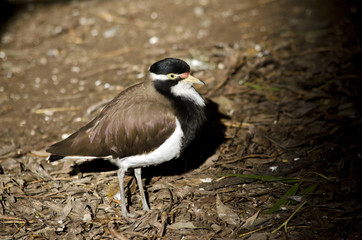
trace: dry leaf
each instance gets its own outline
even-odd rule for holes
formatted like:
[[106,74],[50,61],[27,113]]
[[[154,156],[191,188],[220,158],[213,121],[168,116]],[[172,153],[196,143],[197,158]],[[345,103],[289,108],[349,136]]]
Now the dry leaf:
[[183,229],[194,229],[199,228],[194,225],[194,223],[190,222],[176,222],[176,223],[169,225],[168,228],[176,230]]
[[72,197],[68,197],[66,205],[65,205],[59,215],[58,220],[59,221],[64,221],[71,211],[73,207],[73,203],[74,199]]
[[217,213],[219,218],[225,222],[231,225],[237,225],[240,221],[239,216],[231,209],[222,203],[222,202],[219,195],[217,195],[216,200],[216,207]]
[[270,218],[263,217],[259,217],[260,210],[259,210],[252,216],[247,219],[241,228],[242,229],[249,229],[253,227],[257,226],[265,222]]

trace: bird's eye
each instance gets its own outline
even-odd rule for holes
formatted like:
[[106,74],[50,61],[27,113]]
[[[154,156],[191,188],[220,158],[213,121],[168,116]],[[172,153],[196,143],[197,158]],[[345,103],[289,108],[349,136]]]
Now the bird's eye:
[[168,74],[169,79],[174,80],[172,79],[176,79],[178,75],[173,73],[169,73],[171,74]]

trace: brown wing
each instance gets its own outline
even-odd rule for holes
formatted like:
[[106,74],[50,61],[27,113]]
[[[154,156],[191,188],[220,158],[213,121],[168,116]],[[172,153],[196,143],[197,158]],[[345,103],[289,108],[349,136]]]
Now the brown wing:
[[63,156],[91,156],[102,157],[112,155],[120,158],[149,152],[155,149],[160,145],[173,133],[176,126],[176,119],[168,105],[157,101],[151,101],[145,97],[139,88],[134,88],[119,95],[106,106],[99,116],[66,139],[49,147],[47,151],[53,154]]

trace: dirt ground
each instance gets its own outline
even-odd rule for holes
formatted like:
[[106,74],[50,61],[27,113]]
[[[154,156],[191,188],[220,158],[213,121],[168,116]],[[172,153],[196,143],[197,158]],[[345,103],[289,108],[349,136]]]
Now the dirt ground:
[[[162,0],[158,1],[128,0],[41,1],[10,0],[1,2],[0,88],[0,239],[261,239],[362,239],[361,191],[362,132],[361,107],[362,54],[361,43],[362,9],[359,1],[325,0],[224,0]],[[131,174],[126,179],[129,210],[137,214],[137,218],[130,220],[121,218],[119,201],[113,198],[118,189],[115,167],[101,159],[83,162],[65,161],[52,164],[47,162],[45,148],[90,121],[112,97],[125,88],[143,80],[149,65],[163,57],[179,57],[190,63],[194,75],[207,84],[197,90],[207,99],[208,121],[199,137],[181,158],[155,167],[144,168],[143,175],[152,212],[142,212],[138,190]]]

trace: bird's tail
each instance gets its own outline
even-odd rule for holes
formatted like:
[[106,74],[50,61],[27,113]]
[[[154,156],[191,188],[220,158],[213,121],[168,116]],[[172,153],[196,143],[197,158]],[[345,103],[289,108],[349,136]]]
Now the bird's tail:
[[47,159],[48,161],[53,162],[61,159],[65,157],[64,156],[56,155],[50,155]]

